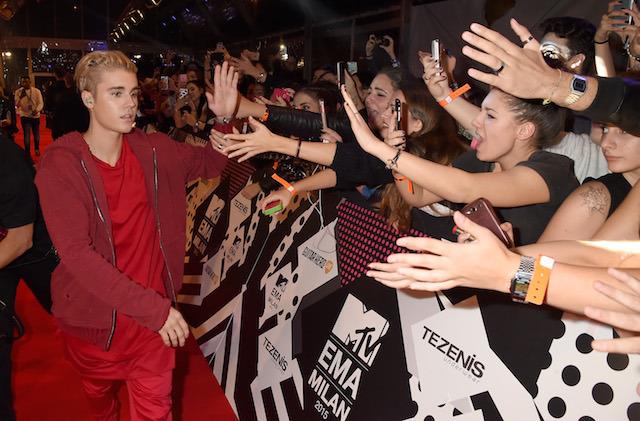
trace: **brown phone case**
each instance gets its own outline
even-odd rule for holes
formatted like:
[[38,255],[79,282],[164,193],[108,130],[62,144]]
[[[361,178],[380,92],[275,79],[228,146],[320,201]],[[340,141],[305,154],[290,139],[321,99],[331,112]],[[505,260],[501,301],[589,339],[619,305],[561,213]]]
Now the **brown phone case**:
[[461,211],[466,216],[474,222],[488,229],[493,233],[509,248],[513,248],[513,243],[500,227],[500,222],[490,202],[484,198],[479,198],[465,206]]
[[405,132],[405,136],[408,132],[408,107],[405,103],[401,103],[401,112],[400,110],[401,118],[401,129]]

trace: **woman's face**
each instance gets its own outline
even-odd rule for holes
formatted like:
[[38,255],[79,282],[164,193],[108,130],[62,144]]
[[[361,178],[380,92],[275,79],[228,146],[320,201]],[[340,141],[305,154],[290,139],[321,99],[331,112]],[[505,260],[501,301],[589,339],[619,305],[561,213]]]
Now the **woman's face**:
[[320,113],[320,106],[318,101],[309,95],[304,92],[299,92],[295,94],[295,95],[291,104],[295,109],[313,112],[316,113]]
[[199,101],[200,97],[203,93],[201,89],[196,85],[192,83],[188,83],[187,86],[188,92],[192,101],[196,102]]
[[614,173],[623,173],[633,171],[640,171],[640,138],[632,135],[615,126],[610,126],[605,128],[601,143],[603,153],[607,161],[610,171]]
[[198,78],[198,73],[194,70],[191,69],[186,72],[187,78],[188,81],[197,80]]
[[383,126],[383,114],[388,107],[392,96],[395,92],[390,78],[386,75],[382,74],[378,74],[372,81],[369,93],[365,100],[365,104],[369,118],[369,122],[372,128],[377,130],[381,130]]
[[506,99],[505,94],[499,91],[491,90],[482,103],[481,111],[473,121],[473,126],[477,129],[471,144],[471,148],[476,150],[477,159],[488,162],[496,162],[513,150],[517,137],[517,132],[520,125],[516,119],[515,113],[509,109]]

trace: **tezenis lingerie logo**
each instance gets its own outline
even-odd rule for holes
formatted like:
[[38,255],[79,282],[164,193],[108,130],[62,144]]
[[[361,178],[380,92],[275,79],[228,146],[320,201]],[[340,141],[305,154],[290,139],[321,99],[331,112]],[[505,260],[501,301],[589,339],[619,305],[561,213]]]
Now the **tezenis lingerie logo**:
[[360,384],[363,379],[363,374],[368,373],[382,345],[382,339],[388,330],[389,322],[373,310],[367,310],[362,302],[353,296],[348,295],[339,316],[310,376],[307,383],[318,396],[315,407],[323,419],[327,419],[330,413],[337,419],[345,421],[357,399]]
[[[485,365],[480,361],[476,359],[476,354],[465,351],[429,328],[423,325],[424,332],[422,338],[426,343],[446,356],[451,365],[466,373],[466,375],[476,382],[484,375]],[[469,376],[470,373],[473,377]]]

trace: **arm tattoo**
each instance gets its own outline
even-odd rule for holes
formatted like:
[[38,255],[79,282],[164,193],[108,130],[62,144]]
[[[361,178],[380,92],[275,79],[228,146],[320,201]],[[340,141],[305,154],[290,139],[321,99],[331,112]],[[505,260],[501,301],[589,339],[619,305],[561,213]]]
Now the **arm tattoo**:
[[606,211],[609,204],[609,195],[607,189],[600,183],[589,183],[584,185],[579,194],[582,198],[582,204],[588,209],[590,213],[599,213],[606,217],[607,216]]

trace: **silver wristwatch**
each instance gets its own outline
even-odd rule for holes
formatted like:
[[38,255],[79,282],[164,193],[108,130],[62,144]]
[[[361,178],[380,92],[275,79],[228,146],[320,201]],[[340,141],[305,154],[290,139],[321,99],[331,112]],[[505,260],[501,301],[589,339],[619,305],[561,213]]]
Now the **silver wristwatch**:
[[528,256],[521,256],[519,266],[514,276],[511,280],[510,294],[513,301],[517,302],[524,303],[534,271],[535,265],[535,258]]

